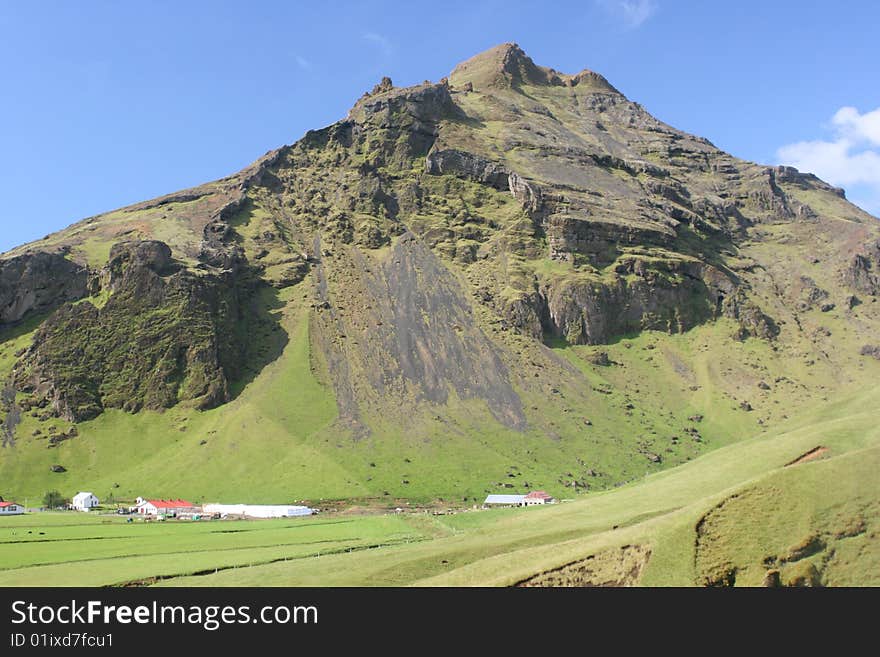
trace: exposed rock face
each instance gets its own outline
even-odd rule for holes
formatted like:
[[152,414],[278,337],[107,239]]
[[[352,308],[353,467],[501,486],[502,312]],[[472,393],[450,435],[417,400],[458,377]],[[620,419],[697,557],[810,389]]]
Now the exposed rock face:
[[674,241],[676,236],[673,231],[662,231],[651,227],[623,226],[609,222],[593,221],[587,219],[555,215],[546,222],[549,247],[549,255],[551,259],[573,261],[576,255],[584,255],[589,263],[599,266],[606,266],[614,262],[620,254],[619,247],[624,246],[642,245],[647,246],[670,246]]
[[572,344],[601,344],[618,335],[644,329],[652,329],[673,332],[682,332],[713,316],[715,306],[705,285],[698,277],[684,279],[685,283],[677,283],[666,273],[646,269],[630,278],[618,278],[606,285],[573,282],[547,288],[546,292],[550,321],[550,332]]
[[254,293],[253,283],[239,273],[196,276],[174,264],[169,247],[159,241],[121,243],[113,247],[109,262],[100,275],[112,295],[102,309],[90,303],[63,306],[43,324],[14,372],[17,389],[50,401],[55,414],[75,422],[94,418],[105,408],[115,407],[130,411],[166,408],[182,401],[191,401],[199,408],[209,408],[229,400],[229,381],[239,374],[244,353],[240,326],[246,322],[247,297]]
[[[102,287],[112,293],[117,291],[126,282],[131,280],[133,272],[145,269],[160,277],[173,273],[178,267],[173,264],[171,250],[166,244],[158,241],[142,241],[117,243],[111,249],[108,263],[101,272]],[[150,276],[141,276],[140,281],[152,280]],[[139,292],[149,293],[150,289],[143,289]]]
[[453,149],[430,152],[426,159],[426,172],[433,175],[441,175],[448,174],[460,176],[486,184],[500,190],[507,189],[509,182],[510,173],[499,165],[474,154]]
[[797,309],[803,311],[811,309],[818,305],[826,305],[821,303],[830,296],[827,291],[818,287],[812,278],[805,276],[801,276],[796,282],[794,286],[797,291]]
[[723,315],[738,320],[740,329],[736,337],[743,339],[750,337],[755,337],[769,340],[777,336],[780,330],[775,321],[767,315],[750,299],[746,296],[742,290],[738,290],[735,294],[724,299],[722,306]]
[[6,260],[0,260],[0,326],[16,322],[25,317],[28,313],[50,311],[65,302],[79,299],[87,295],[89,275],[87,269],[67,259],[59,253],[34,252]]
[[[355,256],[346,263],[345,270],[357,273],[357,278],[349,279],[347,291],[331,295],[325,291],[316,319],[322,335],[343,334],[344,341],[323,344],[337,388],[341,415],[354,423],[359,416],[357,396],[349,388],[352,378],[365,377],[375,393],[383,397],[414,397],[439,405],[446,404],[452,391],[461,399],[483,399],[499,423],[512,428],[523,428],[525,424],[521,401],[511,385],[511,377],[496,348],[476,324],[458,282],[445,269],[433,253],[411,233],[400,236],[386,265],[379,270],[368,270],[362,258]],[[364,308],[357,322],[345,317],[339,308],[359,303]],[[326,272],[323,265],[316,269],[320,290],[326,290]]]
[[[377,166],[389,165],[402,168],[410,166],[413,158],[427,155],[436,138],[441,120],[462,115],[453,101],[447,85],[426,83],[415,88],[379,90],[376,94],[370,94],[358,101],[349,114],[349,121],[339,124],[332,130],[335,135],[343,136],[343,143],[357,142],[364,132],[372,132],[368,141],[371,163]],[[344,130],[344,136],[338,133]]]
[[856,291],[875,296],[880,295],[880,241],[868,246],[863,253],[859,253],[854,256],[845,270],[843,275],[844,283]]
[[14,387],[7,383],[0,391],[0,409],[5,415],[4,421],[0,427],[0,446],[5,447],[11,447],[15,445],[15,439],[16,429],[21,420],[21,410],[16,402],[16,391]]

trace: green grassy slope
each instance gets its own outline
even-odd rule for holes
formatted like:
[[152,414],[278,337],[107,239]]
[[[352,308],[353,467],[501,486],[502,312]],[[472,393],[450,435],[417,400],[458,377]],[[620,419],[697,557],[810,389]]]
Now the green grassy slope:
[[[391,412],[374,420],[374,435],[359,441],[341,435],[335,424],[337,412],[331,388],[322,384],[322,367],[310,349],[308,314],[302,300],[290,295],[281,320],[289,340],[281,357],[266,367],[230,404],[205,412],[179,407],[163,413],[108,411],[93,421],[80,424],[78,437],[47,450],[46,425],[64,425],[58,420],[41,421],[25,413],[15,449],[6,451],[0,465],[2,495],[38,501],[46,490],[57,488],[66,496],[91,489],[103,500],[130,500],[139,495],[189,497],[197,501],[262,502],[345,499],[394,508],[402,497],[415,502],[441,501],[456,506],[471,506],[490,492],[543,487],[559,498],[574,498],[694,459],[711,449],[733,443],[809,408],[833,373],[821,366],[803,367],[761,341],[730,342],[726,323],[702,327],[682,336],[648,332],[601,347],[561,347],[553,351],[585,374],[593,390],[585,397],[557,382],[564,411],[545,417],[541,399],[525,397],[532,427],[521,434],[498,426],[479,403],[451,399],[439,420],[436,413],[404,418]],[[854,389],[876,375],[880,365],[868,361],[842,389]],[[595,351],[606,351],[612,364],[604,367],[589,362]],[[62,463],[68,472],[51,473],[50,465]],[[712,347],[721,340],[729,346],[724,351]],[[739,405],[746,400],[754,410],[745,412]],[[770,373],[788,373],[777,383]],[[756,385],[767,378],[770,391]],[[42,426],[43,436],[30,435]],[[25,334],[5,350],[28,338]]]
[[[869,389],[803,414],[776,431],[723,446],[688,463],[615,489],[588,494],[574,501],[542,508],[464,512],[454,515],[405,514],[352,519],[329,516],[290,522],[122,524],[119,519],[77,514],[40,514],[4,519],[0,525],[0,584],[108,584],[159,577],[162,585],[510,585],[595,555],[607,555],[596,562],[613,571],[620,546],[639,545],[650,554],[638,582],[645,585],[761,584],[769,570],[778,570],[782,584],[877,585],[877,520],[880,497],[875,474],[880,463],[880,430],[873,418],[880,392]],[[820,446],[826,449],[817,458],[792,465],[793,461]],[[72,568],[62,562],[82,559],[87,568]]]

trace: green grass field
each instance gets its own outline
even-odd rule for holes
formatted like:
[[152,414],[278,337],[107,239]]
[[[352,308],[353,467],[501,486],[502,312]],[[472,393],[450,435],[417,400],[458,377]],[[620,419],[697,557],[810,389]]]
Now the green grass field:
[[[880,585],[880,492],[876,475],[880,461],[880,430],[873,411],[880,402],[880,392],[868,390],[791,421],[777,431],[722,447],[683,465],[653,475],[619,488],[585,495],[576,500],[543,508],[472,511],[440,516],[418,513],[366,516],[321,515],[295,520],[125,523],[123,518],[69,513],[45,513],[0,519],[0,585],[118,585],[132,582],[176,586],[263,586],[510,585],[599,554],[596,565],[614,570],[614,553],[624,546],[643,546],[649,555],[637,582],[643,585],[761,584],[769,571],[777,571],[782,584]],[[816,459],[785,466],[819,446],[827,449]]]
[[402,542],[422,540],[425,535],[395,516],[343,518],[314,517],[257,521],[204,521],[126,522],[124,517],[68,512],[48,512],[1,519],[0,524],[0,586],[99,586],[135,584],[195,572],[244,567],[292,559],[313,558],[323,554],[369,549]]

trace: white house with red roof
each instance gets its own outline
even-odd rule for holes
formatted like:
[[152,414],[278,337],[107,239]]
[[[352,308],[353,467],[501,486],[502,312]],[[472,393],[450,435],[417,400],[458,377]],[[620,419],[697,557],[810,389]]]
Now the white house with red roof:
[[174,516],[183,513],[190,513],[196,511],[197,507],[192,503],[182,499],[146,499],[139,497],[133,511],[142,515],[170,515]]
[[13,515],[19,515],[24,513],[24,508],[20,505],[16,503],[12,502],[0,501],[0,515],[4,516]]
[[544,491],[532,491],[523,497],[523,506],[528,506],[548,504],[553,504],[556,500]]

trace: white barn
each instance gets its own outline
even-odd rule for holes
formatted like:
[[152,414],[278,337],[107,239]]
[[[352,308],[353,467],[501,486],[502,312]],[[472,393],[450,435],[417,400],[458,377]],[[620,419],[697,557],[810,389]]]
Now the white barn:
[[307,506],[285,505],[258,505],[236,504],[221,504],[213,503],[203,505],[203,512],[207,514],[235,515],[256,518],[272,518],[306,516],[313,514],[313,510]]
[[24,513],[24,508],[20,505],[16,503],[10,502],[0,501],[0,515],[6,516],[9,515],[19,515]]
[[81,492],[73,497],[71,506],[76,510],[83,511],[87,511],[99,505],[99,500],[92,492]]
[[526,496],[521,494],[489,494],[484,502],[484,505],[489,506],[524,506],[524,501]]

